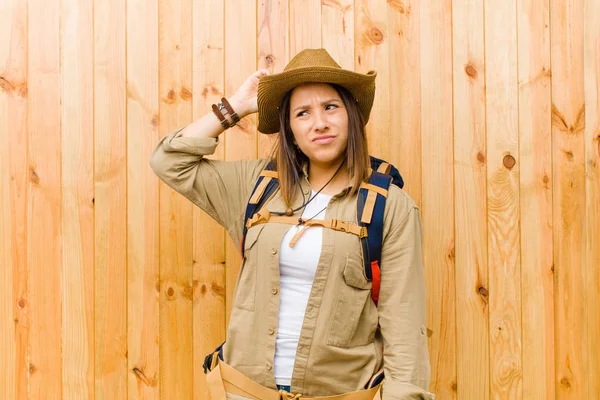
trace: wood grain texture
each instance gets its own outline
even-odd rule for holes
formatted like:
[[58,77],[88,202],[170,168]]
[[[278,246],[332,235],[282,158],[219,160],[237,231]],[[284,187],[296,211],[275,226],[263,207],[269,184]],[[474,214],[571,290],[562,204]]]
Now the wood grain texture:
[[[254,16],[257,12],[255,3],[241,0],[225,0],[225,14],[229,17],[225,19],[225,60],[225,96],[230,97],[246,79],[250,75],[257,70],[256,43],[256,19],[244,17],[250,15]],[[225,160],[253,159],[257,158],[257,115],[253,114],[243,119],[234,127],[223,133],[225,145]],[[234,243],[228,236],[226,243],[226,320],[228,325],[230,316],[234,292],[241,261],[238,243]]]
[[428,49],[421,52],[421,117],[422,169],[422,210],[423,230],[428,233],[424,238],[423,255],[427,293],[428,328],[431,332],[429,346],[431,365],[430,390],[444,398],[452,398],[456,381],[456,333],[455,254],[453,164],[452,77],[452,37],[451,0],[441,2],[435,1],[422,1],[420,31],[422,49]]
[[[289,61],[290,57],[289,28],[289,6],[287,0],[259,0],[257,10],[258,16],[257,49],[258,53],[257,68],[268,68],[271,74],[282,72]],[[266,157],[272,154],[273,147],[278,139],[278,135],[267,135],[258,133],[258,158]]]
[[600,397],[600,330],[600,12],[600,0],[584,0],[584,13],[586,20],[584,31],[584,63],[585,105],[586,109],[584,138],[585,147],[586,204],[583,243],[585,247],[583,251],[584,257],[582,279],[584,283],[584,328],[583,337],[588,340],[583,340],[584,366],[588,376],[583,376],[586,383],[586,398]]
[[[160,189],[160,328],[160,354],[161,398],[183,398],[193,392],[192,314],[193,291],[192,287],[193,215],[191,202],[161,181],[159,185]],[[159,0],[159,72],[160,118],[159,133],[161,137],[178,128],[192,122],[192,2],[188,0]]]
[[516,1],[494,1],[486,2],[485,10],[486,120],[488,170],[488,261],[490,290],[489,306],[490,346],[490,386],[492,399],[509,399],[522,398],[522,349],[520,256],[519,207],[519,174],[520,170],[518,124],[517,47]]
[[127,143],[127,295],[128,309],[127,318],[128,340],[128,399],[158,399],[160,395],[159,356],[159,293],[161,288],[159,280],[159,202],[158,179],[149,166],[149,158],[159,139],[158,95],[158,4],[156,0],[127,0]]
[[290,42],[290,58],[292,58],[303,49],[310,48],[318,48],[322,47],[322,11],[321,0],[290,0],[289,3],[290,16],[289,20],[290,26],[289,38]]
[[63,399],[94,399],[94,362],[95,358],[94,321],[94,143],[93,116],[94,74],[93,0],[61,0],[60,6],[61,90],[62,190],[62,266],[61,270],[62,338],[62,361]]
[[322,26],[321,31],[322,35],[322,45],[340,66],[345,69],[354,70],[355,46],[354,47],[355,30],[355,0],[322,0],[321,17]]
[[111,0],[94,3],[94,166],[95,254],[95,362],[96,399],[127,398],[127,197],[127,130],[126,53],[126,0]]
[[523,373],[523,399],[551,399],[555,397],[554,384],[554,300],[552,258],[552,147],[551,124],[551,90],[549,7],[548,0],[517,0],[519,41],[518,46],[519,128],[519,147],[521,163],[520,174],[521,240],[521,277],[523,346],[522,351]]
[[0,3],[0,37],[6,39],[0,41],[0,267],[0,317],[4,322],[0,328],[0,397],[8,399],[26,399],[28,395],[28,385],[29,371],[28,364],[29,298],[28,294],[27,243],[27,76],[27,3],[12,0]]
[[[225,320],[225,230],[221,227],[205,213],[195,206],[193,212],[193,335],[193,398],[197,400],[209,399],[206,377],[202,367],[206,355],[210,353],[225,340],[226,327]],[[204,2],[195,2],[193,6],[193,120],[198,119],[210,111],[211,104],[218,103],[223,94],[224,76],[224,0],[211,0]],[[224,145],[217,146],[216,153],[208,158],[224,159]]]
[[61,107],[60,60],[60,2],[56,0],[31,0],[28,5],[28,146],[29,155],[28,176],[28,233],[27,240],[28,286],[30,310],[29,331],[29,396],[33,398],[51,398],[58,399],[62,397],[61,282],[62,247],[60,238],[62,230],[61,199]]
[[388,11],[389,82],[390,102],[389,106],[390,116],[390,127],[388,133],[390,139],[389,161],[398,168],[405,182],[404,190],[408,192],[420,208],[422,204],[422,159],[421,136],[421,55],[420,15],[421,3],[413,0],[389,0],[388,5]]
[[555,281],[555,333],[556,399],[585,399],[585,360],[582,348],[584,294],[583,269],[583,230],[585,218],[585,145],[584,138],[585,124],[583,44],[583,24],[575,22],[584,20],[582,0],[559,1],[551,0],[550,8],[552,82],[553,188],[553,246]]
[[369,121],[366,127],[367,135],[369,142],[369,151],[371,155],[386,160],[390,160],[390,137],[389,132],[391,116],[389,106],[390,101],[389,80],[389,61],[387,3],[381,0],[361,0],[355,2],[355,17],[356,21],[355,40],[355,68],[357,72],[366,73],[371,70],[377,70],[377,78],[375,98]]
[[484,7],[482,2],[453,2],[452,15],[453,21],[460,21],[453,24],[453,49],[454,169],[456,232],[455,258],[456,262],[456,392],[452,395],[459,399],[489,399],[490,389],[489,369],[483,366],[489,365],[489,288],[487,230],[487,170],[485,68],[484,29],[483,21]]

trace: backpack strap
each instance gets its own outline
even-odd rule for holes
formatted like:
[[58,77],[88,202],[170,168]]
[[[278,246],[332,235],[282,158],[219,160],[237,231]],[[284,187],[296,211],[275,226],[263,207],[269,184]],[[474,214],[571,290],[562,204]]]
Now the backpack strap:
[[359,190],[357,208],[357,214],[359,225],[367,228],[367,235],[361,239],[361,243],[363,252],[365,275],[367,279],[372,281],[372,289],[371,293],[373,301],[377,305],[379,296],[380,284],[380,263],[383,238],[383,231],[385,204],[387,197],[389,187],[392,181],[392,176],[373,170],[368,182],[362,184]]
[[244,257],[245,240],[247,231],[248,230],[247,223],[263,206],[266,201],[279,187],[278,174],[273,163],[270,161],[260,174],[256,182],[247,204],[246,209],[243,227],[243,232],[240,245],[242,257]]

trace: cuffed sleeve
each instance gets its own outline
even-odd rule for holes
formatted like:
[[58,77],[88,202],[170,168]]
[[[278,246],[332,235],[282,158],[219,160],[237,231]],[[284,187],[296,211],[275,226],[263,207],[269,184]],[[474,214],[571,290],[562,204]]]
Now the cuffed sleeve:
[[393,223],[384,239],[381,264],[381,287],[378,307],[380,328],[383,339],[383,361],[385,377],[382,390],[382,400],[434,399],[435,396],[427,391],[430,377],[430,366],[427,341],[426,314],[426,297],[422,256],[422,229],[419,209],[407,195],[406,200],[395,210],[390,211]]
[[241,232],[237,232],[243,219],[243,213],[254,184],[267,160],[250,160],[228,161],[213,160],[204,157],[214,153],[219,141],[215,138],[181,137],[180,129],[162,138],[156,146],[150,158],[150,166],[157,176],[173,189],[187,198],[203,210],[221,225],[226,228],[236,243],[239,242]]

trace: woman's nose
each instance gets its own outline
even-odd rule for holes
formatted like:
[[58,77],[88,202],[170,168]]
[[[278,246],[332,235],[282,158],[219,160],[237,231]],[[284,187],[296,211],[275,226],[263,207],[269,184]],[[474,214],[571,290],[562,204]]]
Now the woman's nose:
[[319,113],[315,113],[315,124],[314,128],[318,131],[322,131],[328,129],[329,125],[328,123],[327,116],[322,112],[317,112]]

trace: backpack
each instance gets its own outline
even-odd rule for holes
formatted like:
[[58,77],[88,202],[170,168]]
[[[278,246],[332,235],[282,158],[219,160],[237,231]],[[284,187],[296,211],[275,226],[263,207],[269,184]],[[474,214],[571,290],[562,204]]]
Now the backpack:
[[[380,284],[380,261],[383,236],[384,212],[387,195],[390,183],[403,188],[404,182],[398,170],[390,164],[380,159],[370,156],[370,161],[372,172],[367,182],[361,184],[357,200],[357,211],[358,225],[345,221],[335,220],[323,221],[317,220],[309,221],[311,225],[318,225],[332,229],[354,234],[360,237],[363,252],[364,266],[364,272],[367,279],[372,282],[372,298],[377,306],[378,301]],[[293,224],[298,224],[299,219],[295,217],[271,216],[266,212],[260,213],[267,200],[275,193],[279,186],[278,177],[275,165],[271,161],[260,174],[252,192],[246,208],[241,245],[241,252],[244,257],[244,246],[247,230],[252,226],[270,221]]]

